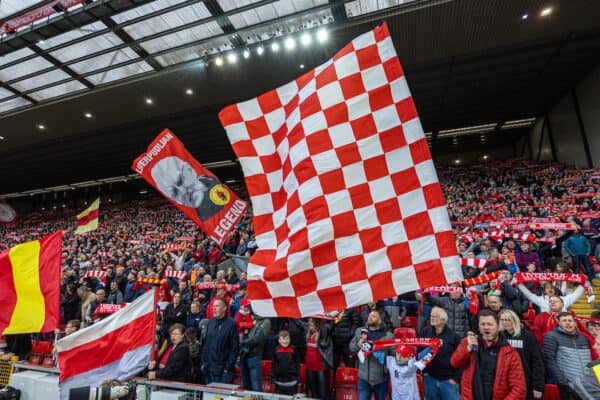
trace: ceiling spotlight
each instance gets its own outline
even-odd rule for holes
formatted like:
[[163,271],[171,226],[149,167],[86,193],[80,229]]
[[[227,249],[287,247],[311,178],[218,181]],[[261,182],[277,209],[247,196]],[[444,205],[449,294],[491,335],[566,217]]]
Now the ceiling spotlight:
[[524,20],[528,19],[528,14],[523,14],[521,17],[522,20]]
[[37,127],[39,130],[45,130],[46,128],[47,127],[43,124],[38,124]]
[[328,32],[326,29],[322,28],[318,30],[316,36],[317,36],[317,40],[322,43],[323,42],[325,42],[328,38]]
[[460,162],[460,159],[456,159],[455,162],[455,164],[460,164],[461,160]]
[[154,102],[152,98],[145,98],[145,103],[149,105],[152,105]]
[[294,39],[290,37],[289,37],[285,40],[284,45],[287,50],[292,50],[296,47],[296,43]]
[[541,10],[543,11],[540,12],[540,16],[543,17],[549,16],[552,12],[553,11],[552,7],[548,7]]
[[4,140],[5,139],[4,136],[0,136],[0,140]]
[[488,158],[488,155],[484,155],[483,158],[485,160],[489,159]]
[[93,114],[89,112],[85,112],[87,113],[84,113],[85,118],[89,119],[93,118]]
[[300,64],[299,68],[302,69],[304,69],[305,65],[304,64]]
[[273,52],[277,52],[279,49],[279,44],[277,42],[273,42],[271,46],[271,48]]
[[223,59],[220,57],[216,57],[215,60],[215,64],[218,66],[222,66],[223,64]]
[[264,51],[264,48],[261,46],[260,45],[257,49],[257,53],[258,55],[262,55]]
[[304,33],[301,37],[301,43],[303,46],[307,46],[311,44],[312,40],[312,38],[310,34],[308,33]]
[[246,49],[243,51],[243,55],[244,59],[248,59],[250,55],[250,51]]
[[45,43],[46,42],[42,39],[41,39],[37,41],[37,45],[44,45]]
[[193,95],[194,93],[192,89],[190,88],[189,88],[185,90],[186,95]]
[[235,53],[229,53],[227,57],[228,62],[232,64],[237,62],[237,54]]

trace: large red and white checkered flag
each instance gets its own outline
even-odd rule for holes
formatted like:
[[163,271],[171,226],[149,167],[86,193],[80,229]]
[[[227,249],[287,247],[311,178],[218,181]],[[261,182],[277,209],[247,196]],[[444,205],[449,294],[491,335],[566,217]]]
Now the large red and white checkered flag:
[[294,81],[251,100],[229,106],[218,115],[241,164],[253,206],[254,226],[258,248],[248,264],[248,293],[255,311],[262,316],[307,316],[347,308],[421,288],[445,284],[463,279],[444,199],[418,116],[386,25],[357,37],[328,61]]

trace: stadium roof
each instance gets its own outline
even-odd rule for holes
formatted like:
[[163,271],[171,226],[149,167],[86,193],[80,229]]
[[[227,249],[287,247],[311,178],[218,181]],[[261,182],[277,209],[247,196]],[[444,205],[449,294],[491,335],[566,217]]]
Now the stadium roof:
[[[74,1],[77,5],[66,9],[58,4],[64,0],[44,1],[1,0],[0,5],[0,26],[43,7],[53,7],[52,14],[2,35],[0,47],[0,195],[130,174],[129,165],[161,129],[168,127],[177,134],[202,163],[226,161],[235,158],[217,118],[218,111],[227,104],[252,97],[284,83],[326,60],[355,36],[387,21],[424,126],[432,140],[434,154],[472,149],[481,150],[516,139],[600,62],[600,3],[583,0],[517,0],[498,1],[476,0],[119,0]],[[293,51],[284,46],[290,37],[297,43]],[[313,43],[302,45],[302,36],[308,32]],[[328,40],[318,41],[322,28],[328,31]],[[271,50],[273,42],[282,45],[278,53]]]

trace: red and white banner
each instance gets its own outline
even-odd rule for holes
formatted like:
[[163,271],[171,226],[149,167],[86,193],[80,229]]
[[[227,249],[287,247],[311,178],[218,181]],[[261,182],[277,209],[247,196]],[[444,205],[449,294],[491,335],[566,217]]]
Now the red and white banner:
[[126,306],[126,304],[116,304],[100,303],[96,309],[94,313],[94,315],[106,315],[113,314],[120,310]]
[[3,200],[0,200],[0,226],[9,227],[15,225],[18,220],[18,215],[16,211],[9,204]]
[[571,223],[532,223],[531,225],[530,223],[530,228],[535,229],[539,229],[560,230],[574,230],[578,227],[575,224]]
[[229,231],[234,228],[247,209],[248,204],[237,196],[233,191],[223,184],[209,171],[202,166],[185,148],[181,141],[169,130],[165,129],[154,140],[149,146],[146,152],[141,155],[133,162],[132,169],[138,173],[149,183],[194,222],[212,239],[221,247]]
[[423,290],[424,293],[450,293],[463,294],[464,292],[462,288],[461,287],[451,286],[433,286]]
[[356,38],[326,62],[289,83],[250,100],[227,107],[218,115],[242,167],[253,207],[253,219],[258,248],[248,264],[248,292],[254,311],[263,316],[303,317],[352,307],[425,287],[463,280],[446,205],[419,118],[386,24],[380,26]]
[[40,7],[20,15],[5,22],[0,26],[0,30],[7,34],[13,32],[23,26],[28,25],[58,12],[54,7],[59,4],[66,9],[78,4],[83,3],[88,0],[56,0]]
[[62,400],[68,399],[70,388],[88,386],[97,387],[105,380],[110,378],[125,381],[143,370],[150,362],[156,323],[154,290],[150,290],[123,309],[98,322],[84,329],[78,331],[58,341],[56,346],[60,371],[59,382],[60,395]]
[[537,282],[543,282],[548,281],[552,282],[557,281],[561,281],[574,283],[583,284],[589,280],[584,274],[555,273],[534,273],[524,272],[522,273],[516,273],[515,277],[518,283]]
[[475,267],[481,270],[485,269],[485,268],[487,264],[487,260],[483,259],[473,258],[461,258],[461,265]]

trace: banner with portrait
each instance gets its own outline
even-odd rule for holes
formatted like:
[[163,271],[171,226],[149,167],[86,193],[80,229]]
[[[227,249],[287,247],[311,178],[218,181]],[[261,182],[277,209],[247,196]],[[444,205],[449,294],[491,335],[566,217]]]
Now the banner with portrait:
[[202,166],[185,148],[182,142],[168,129],[164,129],[149,146],[146,152],[142,154],[133,162],[132,169],[139,174],[150,184],[193,221],[212,239],[220,246],[247,210],[248,204],[237,196],[232,190],[222,183],[209,171]]

